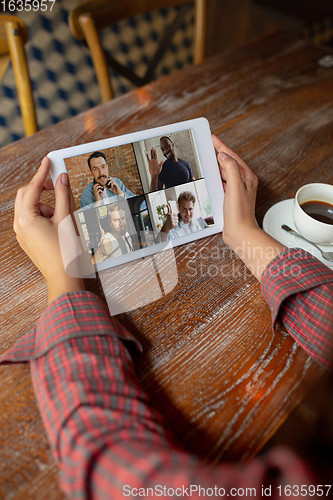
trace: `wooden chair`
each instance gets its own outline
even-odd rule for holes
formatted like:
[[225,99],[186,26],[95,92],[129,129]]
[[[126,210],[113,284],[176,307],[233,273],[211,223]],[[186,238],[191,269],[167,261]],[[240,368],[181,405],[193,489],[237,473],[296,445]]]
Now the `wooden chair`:
[[0,82],[11,60],[13,68],[18,94],[21,112],[23,120],[25,133],[26,137],[38,131],[35,107],[33,97],[31,83],[24,46],[28,38],[27,30],[24,24],[19,18],[9,15],[0,15]]
[[[172,36],[183,20],[183,15],[189,3],[195,4],[195,29],[194,52],[194,63],[202,62],[204,56],[206,9],[206,0],[97,0],[86,0],[72,11],[69,18],[71,31],[76,38],[86,42],[90,50],[102,98],[102,103],[112,99],[112,91],[108,67],[109,66],[138,86],[143,85],[153,79],[155,69],[165,51],[170,43]],[[171,25],[167,26],[158,48],[148,67],[144,77],[140,77],[116,60],[103,49],[99,34],[99,30],[112,25],[124,19],[137,16],[147,12],[163,8],[171,7],[182,4],[182,10]]]

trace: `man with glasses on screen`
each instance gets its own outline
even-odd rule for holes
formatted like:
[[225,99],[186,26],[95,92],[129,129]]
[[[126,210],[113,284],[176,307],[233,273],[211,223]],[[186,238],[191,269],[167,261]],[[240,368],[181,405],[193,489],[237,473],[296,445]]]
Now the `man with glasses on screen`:
[[97,150],[96,152],[92,153],[88,159],[88,165],[94,180],[84,188],[81,195],[80,204],[81,208],[89,206],[99,206],[106,203],[115,202],[135,196],[125,185],[121,180],[116,177],[110,177],[105,154]]
[[166,220],[160,232],[160,237],[161,241],[165,241],[168,239],[175,239],[203,229],[207,227],[205,220],[201,217],[194,219],[193,218],[194,207],[196,200],[195,196],[191,192],[185,191],[180,194],[177,201],[179,210],[178,214],[172,213],[169,204],[168,207],[168,213],[166,217]]

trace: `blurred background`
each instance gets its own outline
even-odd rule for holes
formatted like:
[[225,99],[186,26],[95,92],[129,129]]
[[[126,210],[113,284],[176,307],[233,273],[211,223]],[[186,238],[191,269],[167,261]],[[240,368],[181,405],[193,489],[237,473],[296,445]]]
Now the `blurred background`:
[[[39,130],[101,103],[101,96],[88,46],[72,36],[69,25],[69,14],[82,0],[56,0],[51,11],[8,11],[9,0],[0,2],[1,14],[16,15],[25,22],[28,32],[28,41],[25,46],[32,85]],[[327,47],[333,47],[333,1],[318,1],[253,0],[207,0],[205,57],[231,49],[254,38],[279,29],[287,30],[297,37],[308,38]],[[143,74],[148,63],[155,51],[164,26],[180,16],[180,7],[177,6],[155,11],[122,21],[111,27],[103,29],[101,36],[104,46],[112,49],[112,55],[128,67],[136,69],[139,74]],[[194,7],[187,10],[165,53],[159,62],[153,78],[158,78],[193,64],[193,30]],[[24,132],[13,71],[9,64],[0,83],[0,147],[24,137]],[[136,87],[112,69],[114,96],[118,96]]]

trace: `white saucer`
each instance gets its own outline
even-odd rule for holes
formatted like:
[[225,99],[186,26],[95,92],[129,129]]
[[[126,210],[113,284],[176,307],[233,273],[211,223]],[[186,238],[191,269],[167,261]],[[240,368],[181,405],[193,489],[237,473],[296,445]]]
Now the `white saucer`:
[[[293,199],[288,199],[280,202],[271,207],[266,213],[263,220],[263,230],[266,232],[285,246],[289,248],[293,248],[296,247],[301,248],[307,251],[324,263],[329,268],[333,269],[333,262],[330,262],[324,259],[319,251],[312,245],[292,234],[287,232],[281,228],[283,223],[296,230],[296,228],[293,221],[292,214]],[[324,245],[326,246],[318,245],[325,251],[333,251],[333,245]]]

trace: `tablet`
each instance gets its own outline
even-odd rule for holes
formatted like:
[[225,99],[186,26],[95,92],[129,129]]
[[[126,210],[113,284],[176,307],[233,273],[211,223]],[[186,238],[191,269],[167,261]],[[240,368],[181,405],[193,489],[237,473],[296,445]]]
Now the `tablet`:
[[211,136],[209,124],[205,118],[199,118],[87,143],[48,153],[51,162],[51,175],[54,185],[59,174],[67,171],[75,206],[74,215],[82,244],[92,264],[97,271],[135,260],[176,246],[188,244],[195,240],[221,232],[223,228],[223,189]]

